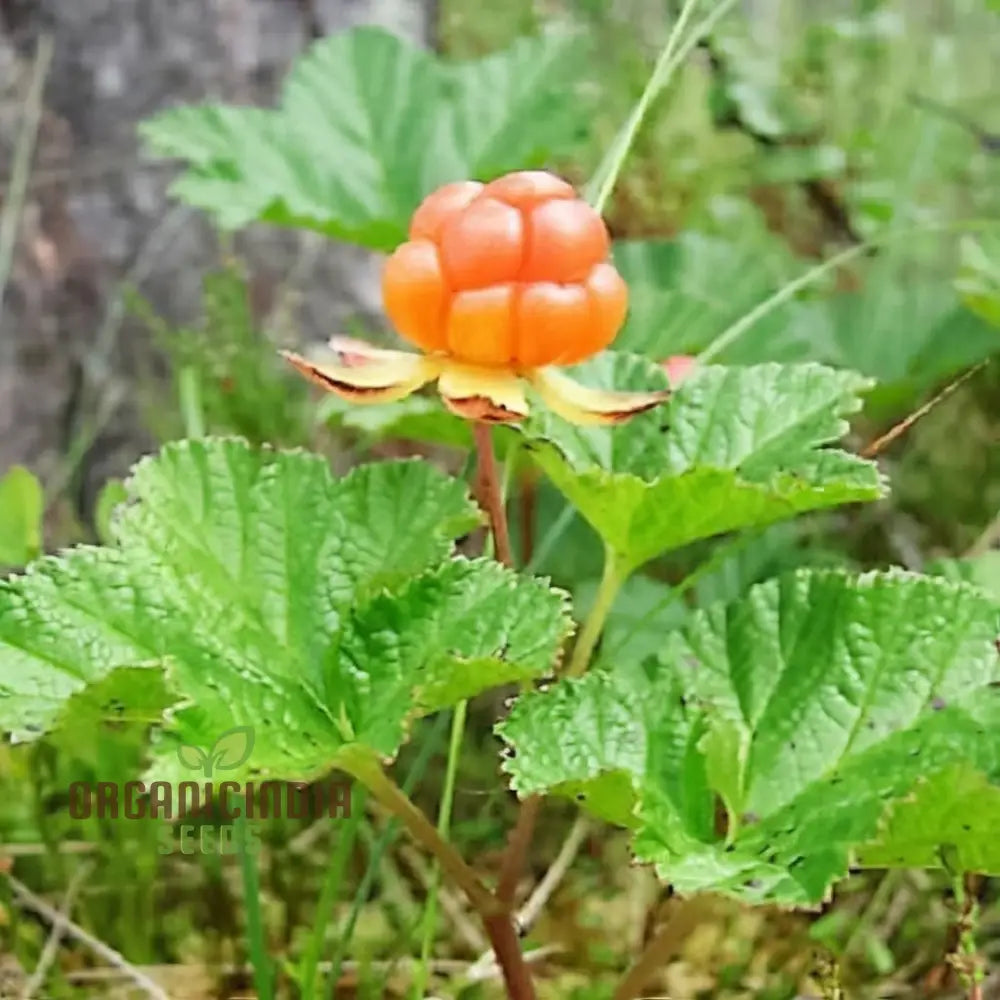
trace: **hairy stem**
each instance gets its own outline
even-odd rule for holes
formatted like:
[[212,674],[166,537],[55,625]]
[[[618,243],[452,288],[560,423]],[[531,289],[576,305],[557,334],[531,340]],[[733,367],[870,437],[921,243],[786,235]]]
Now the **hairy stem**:
[[516,823],[509,837],[500,872],[496,892],[497,897],[505,907],[512,908],[515,900],[517,886],[526,863],[543,798],[537,795],[533,795],[522,801]]
[[595,648],[605,624],[608,615],[621,587],[630,573],[620,562],[611,550],[607,548],[605,556],[604,570],[595,600],[579,634],[565,676],[577,677],[583,674],[589,665]]
[[441,836],[435,826],[424,814],[386,774],[372,752],[359,748],[355,748],[341,759],[341,767],[364,784],[379,803],[402,822],[412,837],[434,857],[442,870],[463,892],[480,917],[494,951],[511,1000],[535,1000],[535,993],[509,910],[483,883],[452,845]]
[[505,986],[510,1000],[535,1000],[536,995],[528,966],[524,959],[519,939],[510,914],[505,912],[483,918],[483,923],[504,979]]
[[[610,609],[621,586],[628,575],[611,551],[607,549],[603,578],[594,604],[575,645],[567,676],[578,676],[586,670]],[[512,907],[515,900],[517,885],[526,862],[543,799],[535,794],[522,802],[517,822],[509,838],[497,886],[497,897],[506,907]]]
[[[343,967],[344,957],[351,943],[363,907],[369,898],[374,883],[378,875],[380,863],[385,852],[398,834],[399,821],[393,818],[379,835],[370,851],[366,868],[354,897],[346,920],[336,937],[335,950],[330,964],[331,972],[327,979],[324,1000],[332,1000]],[[435,719],[430,732],[423,740],[419,752],[402,785],[403,794],[408,796],[422,779],[432,754],[436,752],[447,720],[444,714]],[[359,817],[364,811],[364,805],[359,794],[357,798]]]
[[508,525],[492,439],[492,427],[488,424],[476,421],[471,423],[478,459],[477,486],[478,501],[489,516],[494,544],[494,550],[497,560],[507,567],[513,567]]
[[982,1000],[983,961],[978,952],[976,937],[979,926],[979,908],[976,890],[976,878],[971,873],[953,873],[953,887],[957,912],[957,919],[955,927],[956,943],[953,954],[949,957],[969,1000]]
[[342,767],[364,784],[375,799],[402,822],[412,837],[436,859],[442,870],[465,894],[474,908],[484,916],[503,911],[494,896],[451,844],[442,838],[435,826],[425,815],[389,777],[371,752],[359,748],[342,761]]

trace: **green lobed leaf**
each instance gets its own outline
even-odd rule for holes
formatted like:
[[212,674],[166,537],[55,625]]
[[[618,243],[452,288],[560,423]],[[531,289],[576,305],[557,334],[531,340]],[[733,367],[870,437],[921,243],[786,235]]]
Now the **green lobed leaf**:
[[319,41],[297,62],[285,82],[281,110],[206,105],[181,107],[158,115],[141,126],[145,139],[158,153],[186,161],[189,170],[173,185],[174,195],[213,214],[221,226],[235,229],[256,221],[313,229],[375,249],[389,250],[405,238],[409,217],[421,198],[443,182],[471,177],[487,178],[509,169],[541,164],[548,154],[566,148],[577,114],[568,87],[578,71],[574,37],[555,33],[518,41],[511,48],[469,64],[449,64],[379,28],[362,27]]
[[[543,410],[531,418],[524,430],[538,464],[602,537],[625,568],[633,568],[670,549],[736,529],[776,522],[805,511],[879,498],[884,487],[875,464],[825,446],[847,431],[845,416],[861,407],[858,394],[870,385],[862,376],[813,365],[785,366],[770,364],[744,368],[705,367],[683,383],[668,403],[617,428],[576,427]],[[581,381],[604,388],[635,389],[666,387],[666,375],[656,366],[638,357],[608,352],[575,370]]]
[[873,842],[861,848],[857,863],[869,867],[914,867],[935,868],[948,867],[955,872],[1000,873],[1000,843],[995,833],[1000,826],[1000,788],[975,769],[959,765],[934,775],[917,787],[912,797],[898,806]]
[[67,699],[118,667],[165,661],[180,704],[170,733],[158,744],[157,774],[182,776],[177,742],[207,749],[234,727],[252,726],[257,737],[245,771],[288,779],[313,777],[335,764],[338,752],[352,742],[388,756],[396,752],[411,718],[504,682],[538,676],[551,668],[568,627],[563,595],[532,579],[519,579],[490,561],[450,560],[454,540],[482,522],[463,485],[416,460],[359,467],[342,479],[334,478],[325,459],[304,453],[255,450],[239,440],[210,440],[175,443],[137,465],[127,485],[130,501],[113,519],[114,547],[78,549],[34,564],[24,576],[0,582],[0,727],[24,740],[51,726]]
[[[979,770],[990,782],[1000,782],[1000,661],[995,646],[999,606],[972,587],[898,571],[852,577],[838,571],[804,570],[754,586],[742,600],[697,612],[684,630],[667,633],[657,658],[642,665],[623,660],[604,670],[521,697],[498,730],[515,751],[504,766],[521,795],[552,789],[584,795],[593,810],[633,828],[636,854],[681,892],[718,891],[752,901],[810,904],[822,900],[833,882],[845,874],[857,850],[875,839],[890,808],[910,796],[920,783],[959,765]],[[716,802],[725,806],[726,829],[717,828]]]

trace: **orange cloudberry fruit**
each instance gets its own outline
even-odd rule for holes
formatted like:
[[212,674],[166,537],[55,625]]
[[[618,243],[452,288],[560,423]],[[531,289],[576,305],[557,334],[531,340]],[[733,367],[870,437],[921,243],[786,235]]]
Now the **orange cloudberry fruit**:
[[567,420],[582,424],[614,424],[658,405],[669,393],[661,388],[638,392],[621,392],[584,386],[556,370],[556,366],[575,364],[606,348],[621,327],[627,310],[627,288],[610,259],[610,238],[601,217],[562,179],[542,171],[520,171],[485,184],[469,181],[447,184],[425,198],[412,217],[407,240],[388,258],[383,275],[383,297],[387,314],[400,335],[423,349],[421,354],[382,349],[342,336],[330,340],[334,360],[322,363],[285,351],[288,361],[311,381],[355,403],[397,401],[435,379],[443,401],[453,412],[470,420],[503,423],[523,420],[530,412],[524,384],[529,384],[548,407]]
[[511,173],[485,185],[469,181],[446,185],[426,198],[413,216],[408,239],[389,259],[384,270],[383,293],[387,314],[400,334],[427,352],[442,352],[457,360],[488,367],[532,368],[576,363],[607,347],[624,322],[627,305],[627,287],[609,260],[610,241],[603,219],[564,181],[542,170]]

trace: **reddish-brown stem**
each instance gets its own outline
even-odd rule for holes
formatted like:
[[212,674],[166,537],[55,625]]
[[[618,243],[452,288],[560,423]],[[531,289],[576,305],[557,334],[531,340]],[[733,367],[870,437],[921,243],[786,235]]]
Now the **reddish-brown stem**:
[[536,1000],[535,992],[508,906],[503,906],[495,893],[490,892],[451,844],[443,839],[436,828],[385,773],[374,754],[359,748],[343,751],[340,765],[365,785],[378,802],[401,821],[412,837],[436,858],[441,868],[463,891],[482,921],[503,977],[510,1000]]
[[472,421],[472,428],[478,459],[477,484],[478,501],[489,517],[494,543],[495,556],[499,562],[508,567],[513,567],[513,562],[506,513],[492,440],[492,429],[490,425],[479,421]]
[[[472,426],[478,458],[477,489],[479,502],[489,515],[493,532],[495,557],[505,566],[513,567],[513,563],[506,515],[497,468],[490,425],[475,421]],[[541,801],[536,795],[522,802],[516,825],[510,835],[502,864],[496,896],[508,911],[512,907],[516,890],[530,847]]]
[[510,1000],[535,1000],[536,995],[528,966],[523,957],[519,940],[510,913],[502,913],[483,918],[483,924],[498,962]]
[[872,459],[936,407],[945,400],[970,379],[989,364],[989,358],[974,366],[956,378],[927,402],[864,448],[860,453],[863,458]]
[[673,914],[650,940],[642,953],[620,982],[613,995],[613,1000],[632,1000],[643,995],[646,987],[652,978],[679,950],[684,942],[697,927],[699,922],[699,908],[689,903],[679,903]]
[[[536,796],[522,803],[518,820],[509,839],[494,900],[501,908],[501,912],[492,914],[482,913],[483,922],[501,970],[509,997],[513,1000],[535,1000],[535,991],[527,965],[524,961],[512,914],[514,896],[530,845],[541,800]],[[514,566],[505,507],[493,444],[491,426],[481,422],[472,422],[472,430],[478,458],[477,481],[477,499],[489,518],[493,537],[495,558],[510,569]]]
[[516,823],[509,836],[499,876],[496,892],[497,897],[505,907],[512,908],[515,900],[517,886],[526,863],[542,801],[541,797],[535,795],[524,800],[521,804]]

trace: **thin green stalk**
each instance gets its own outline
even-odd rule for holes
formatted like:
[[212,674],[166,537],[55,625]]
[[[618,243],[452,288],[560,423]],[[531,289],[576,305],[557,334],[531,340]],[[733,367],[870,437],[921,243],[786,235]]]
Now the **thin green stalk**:
[[[633,628],[637,631],[649,620],[666,609],[706,577],[717,570],[723,563],[760,535],[760,529],[747,531],[736,536],[727,543],[719,544],[709,557],[675,586],[671,588],[661,601],[651,608],[634,623]],[[616,650],[613,646],[607,650],[607,656],[613,656]],[[628,637],[623,637],[623,642]]]
[[[467,701],[461,701],[454,709],[444,785],[437,823],[438,832],[443,839],[447,839],[450,831],[450,824],[457,771],[467,714]],[[437,908],[440,883],[440,866],[435,862],[432,871],[431,880],[423,918],[423,933],[420,960],[415,971],[412,989],[414,1000],[422,999],[429,976],[429,965],[437,928]]]
[[180,408],[186,437],[191,439],[205,437],[204,417],[197,371],[193,366],[186,366],[180,371],[178,388]]
[[359,826],[364,815],[365,791],[362,787],[352,791],[350,816],[339,828],[325,875],[315,914],[311,935],[301,962],[300,981],[301,994],[304,1000],[312,1000],[317,994],[317,972],[326,932],[333,910],[356,839]]
[[11,178],[0,219],[0,328],[2,328],[4,294],[13,263],[13,256],[34,155],[39,128],[44,108],[43,103],[45,85],[52,61],[54,46],[52,37],[47,34],[40,37],[37,45],[29,91],[26,98],[23,123],[15,146]]
[[589,665],[595,648],[609,613],[622,586],[631,572],[631,567],[624,566],[611,549],[606,547],[603,575],[594,602],[575,643],[570,663],[564,676],[575,677],[582,675]]
[[[324,995],[329,999],[333,994],[341,973],[343,963],[363,907],[368,898],[379,871],[381,859],[398,834],[400,823],[394,817],[383,829],[370,852],[366,868],[354,897],[342,931],[338,937],[331,963],[331,970]],[[402,792],[409,797],[420,782],[433,754],[437,749],[444,732],[447,716],[442,714],[436,718],[430,731],[403,782]]]
[[757,322],[792,298],[796,293],[837,268],[870,251],[898,240],[933,232],[957,232],[996,228],[998,221],[987,219],[972,219],[946,223],[935,223],[903,230],[894,230],[877,236],[849,248],[816,265],[783,286],[733,323],[708,345],[698,356],[699,363],[704,364],[713,359],[730,346]]
[[548,529],[543,537],[525,568],[525,572],[529,574],[535,573],[545,562],[576,516],[576,509],[568,503],[563,509],[558,517]]
[[622,128],[616,136],[588,185],[587,194],[596,210],[602,213],[653,99],[667,84],[673,72],[674,57],[681,35],[699,0],[686,0],[672,29],[643,91]]
[[255,853],[251,852],[245,817],[241,814],[235,818],[235,822],[242,877],[247,940],[255,987],[259,1000],[273,1000],[273,986],[271,960],[267,952],[264,928],[260,904],[260,885]]
[[[681,36],[699,0],[685,0],[663,49],[639,99],[587,186],[587,197],[599,213],[603,211],[648,111],[654,97],[668,85],[673,75],[698,43],[735,4],[737,0],[724,0],[699,23],[684,42],[680,42]],[[575,510],[567,505],[541,541],[525,571],[530,573],[537,570],[558,543],[575,517]]]

